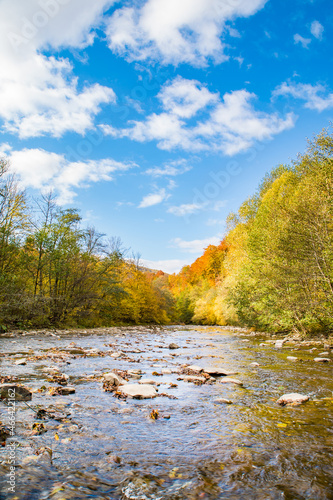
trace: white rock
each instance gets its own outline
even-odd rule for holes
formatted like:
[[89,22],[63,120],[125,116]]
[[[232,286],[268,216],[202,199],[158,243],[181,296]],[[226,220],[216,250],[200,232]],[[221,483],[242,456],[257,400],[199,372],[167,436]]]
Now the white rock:
[[126,384],[126,382],[123,378],[116,374],[112,372],[108,373],[103,374],[103,380],[107,382],[109,382],[113,385],[117,386]]
[[161,373],[164,374],[172,374],[172,371],[169,369],[165,368],[161,370]]
[[16,365],[26,365],[27,359],[28,358],[19,358],[21,359],[17,359],[15,362]]
[[275,348],[282,348],[284,343],[287,341],[284,339],[280,339],[282,340],[277,340],[275,343]]
[[287,356],[287,360],[292,361],[294,362],[298,360],[298,358],[293,356]]
[[242,386],[244,384],[239,379],[235,379],[230,377],[223,377],[225,378],[221,378],[220,381],[222,383],[231,383]]
[[187,375],[180,378],[186,382],[202,382],[202,383],[206,382],[206,378],[204,377],[197,376],[193,375]]
[[259,363],[255,362],[253,362],[249,365],[255,367],[259,367],[260,366]]
[[113,353],[112,352],[111,357],[116,358],[118,358],[122,356],[122,353],[120,352],[115,352],[117,353]]
[[305,402],[309,400],[309,397],[298,393],[291,393],[281,396],[277,401],[277,403],[281,405],[292,404],[300,404]]
[[147,384],[146,385],[142,384],[127,384],[122,386],[118,389],[125,395],[131,397],[135,399],[148,399],[156,397],[157,393],[157,389],[151,385]]
[[205,370],[201,367],[197,365],[189,365],[191,366],[187,366],[186,368],[199,373],[204,371]]
[[315,363],[316,362],[320,362],[324,363],[332,361],[328,358],[321,357],[319,358],[314,358]]
[[224,398],[217,398],[219,399],[215,399],[214,402],[220,404],[232,404],[232,401]]
[[149,379],[142,379],[137,383],[141,384],[146,385],[144,384],[153,385],[159,385],[155,380]]

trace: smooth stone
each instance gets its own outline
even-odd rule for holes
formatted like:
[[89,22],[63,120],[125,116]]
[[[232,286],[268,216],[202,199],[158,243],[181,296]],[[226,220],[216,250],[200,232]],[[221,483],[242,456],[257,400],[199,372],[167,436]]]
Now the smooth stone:
[[327,351],[323,352],[322,352],[317,355],[319,356],[327,356],[331,353]]
[[70,395],[75,393],[76,391],[75,387],[71,386],[67,386],[63,387],[57,387],[57,390],[59,394],[64,395]]
[[17,365],[26,365],[27,359],[28,358],[22,358],[15,361],[16,366]]
[[255,367],[259,367],[260,365],[260,364],[256,362],[253,362],[249,365]]
[[224,398],[217,398],[219,399],[215,399],[214,402],[218,404],[232,404],[232,401]]
[[173,343],[172,342],[169,346],[169,349],[178,349],[180,348],[177,344]]
[[275,343],[275,348],[282,348],[284,343],[287,341],[284,339],[281,340],[277,340]]
[[[5,399],[19,401],[31,401],[32,397],[32,395],[31,391],[24,387],[11,384],[0,384],[0,399]],[[15,395],[14,393],[15,390]]]
[[170,369],[164,368],[166,369],[162,369],[161,372],[163,374],[172,374],[172,371]]
[[244,384],[239,379],[235,379],[230,377],[225,377],[219,380],[221,381],[219,382],[224,383],[231,383],[242,386]]
[[157,382],[155,380],[149,379],[142,379],[137,383],[141,384],[146,385],[144,384],[153,385],[157,385]]
[[316,362],[320,362],[325,363],[332,361],[328,358],[321,357],[323,358],[314,358],[315,363]]
[[309,400],[309,397],[298,393],[291,393],[281,396],[277,401],[277,403],[281,405],[292,404],[300,404],[305,402]]
[[109,382],[113,385],[117,386],[125,384],[126,382],[123,378],[116,374],[111,372],[112,373],[107,373],[103,374],[103,380],[107,382]]
[[156,388],[149,384],[143,385],[145,384],[128,384],[121,386],[119,389],[124,395],[129,396],[135,399],[148,399],[153,398],[157,396],[157,392]]
[[206,367],[208,368],[204,368],[204,372],[214,376],[227,376],[237,374],[237,372],[230,371],[226,370],[221,367],[220,368],[210,367]]
[[202,383],[206,382],[206,378],[204,377],[197,376],[191,375],[187,375],[182,377],[181,377],[183,381],[188,382],[197,382],[195,381],[204,382]]
[[128,370],[128,374],[133,375],[141,375],[142,373],[143,372],[139,369],[130,369],[132,370]]
[[296,361],[299,359],[297,357],[291,356],[287,356],[287,360],[292,361]]
[[197,365],[190,365],[185,368],[199,373],[204,371],[205,370],[201,367]]
[[118,358],[122,356],[122,353],[118,352],[114,353],[113,354],[112,352],[111,357],[116,358]]

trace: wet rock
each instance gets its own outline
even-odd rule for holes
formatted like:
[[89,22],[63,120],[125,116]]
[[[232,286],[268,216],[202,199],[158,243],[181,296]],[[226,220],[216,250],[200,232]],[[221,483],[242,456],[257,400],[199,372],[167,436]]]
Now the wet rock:
[[233,375],[237,374],[237,372],[231,371],[229,371],[221,367],[214,367],[210,366],[205,368],[204,367],[204,372],[210,375],[215,376],[226,376]]
[[287,356],[287,360],[295,362],[296,361],[298,361],[298,358],[293,356]]
[[0,445],[1,445],[5,444],[6,440],[10,437],[11,433],[9,429],[5,426],[0,424]]
[[147,384],[146,385],[142,384],[127,384],[122,386],[121,387],[120,385],[119,390],[123,395],[131,397],[135,399],[149,399],[153,398],[157,396],[157,389],[151,385]]
[[303,403],[309,400],[308,396],[297,393],[291,393],[283,395],[277,401],[278,404],[283,406],[289,404],[294,405],[298,405]]
[[220,404],[232,404],[232,401],[224,398],[218,398],[214,400],[215,403]]
[[330,355],[330,352],[326,351],[324,352],[322,352],[317,355],[319,356],[326,356]]
[[60,385],[66,385],[68,384],[69,376],[65,374],[56,374],[48,378],[48,381],[54,383],[56,383]]
[[120,352],[114,352],[116,353],[112,353],[110,356],[114,358],[118,358],[122,356],[122,353]]
[[259,367],[260,366],[259,363],[255,362],[250,363],[250,366],[255,367]]
[[0,399],[6,399],[18,401],[31,401],[32,398],[32,394],[30,390],[22,386],[15,385],[9,384],[0,384]]
[[107,373],[103,374],[103,379],[104,381],[109,383],[114,386],[118,387],[119,385],[123,385],[127,383],[122,377],[116,374],[111,372],[112,373]]
[[164,374],[172,374],[172,370],[165,368],[161,370],[161,373]]
[[179,349],[180,347],[175,343],[170,343],[169,345],[169,349]]
[[74,394],[76,391],[75,387],[71,386],[62,387],[60,386],[58,387],[53,389],[51,393],[52,396],[61,395],[65,396],[68,395]]
[[286,339],[279,339],[281,340],[277,340],[275,343],[275,348],[282,348],[284,343],[286,342]]
[[243,386],[243,382],[242,382],[238,379],[233,378],[229,377],[225,377],[219,380],[221,381],[219,382],[224,383],[230,383],[235,384],[241,386]]
[[35,422],[32,427],[32,434],[35,435],[41,435],[48,431],[43,423]]
[[316,357],[318,358],[314,358],[315,363],[316,362],[320,362],[325,363],[332,361],[328,358],[322,357]]
[[193,375],[187,375],[180,377],[180,379],[186,382],[192,382],[196,383],[197,382],[204,383],[208,380],[204,377],[202,377],[198,375],[197,376]]
[[133,375],[141,375],[142,373],[143,372],[139,369],[130,369],[132,370],[128,370],[128,374],[132,376]]
[[204,371],[205,370],[201,367],[197,365],[189,365],[191,366],[187,366],[187,370],[188,369],[194,372],[200,373]]
[[26,365],[27,361],[27,358],[20,358],[21,359],[17,359],[15,362],[16,365]]
[[137,383],[141,384],[146,385],[144,384],[153,385],[161,385],[159,384],[154,380],[150,379],[142,379]]

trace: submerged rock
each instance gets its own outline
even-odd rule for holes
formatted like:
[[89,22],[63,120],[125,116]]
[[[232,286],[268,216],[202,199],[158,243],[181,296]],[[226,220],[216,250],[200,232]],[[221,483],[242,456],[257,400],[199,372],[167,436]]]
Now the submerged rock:
[[131,397],[135,399],[149,399],[153,398],[157,396],[157,389],[153,386],[149,384],[126,384],[119,387],[119,391],[126,396]]
[[182,376],[181,379],[186,382],[197,382],[204,383],[208,380],[204,377],[202,377],[198,375],[184,375],[186,376]]
[[219,380],[221,381],[219,382],[224,383],[230,383],[235,384],[241,386],[243,386],[243,382],[242,382],[238,379],[233,378],[229,377],[225,377]]
[[107,382],[111,383],[111,385],[116,386],[123,385],[127,383],[122,377],[116,374],[111,372],[112,373],[107,373],[103,374],[103,379],[106,383]]
[[191,371],[200,373],[204,371],[205,370],[201,367],[197,365],[191,365],[186,367],[188,370],[192,370]]
[[277,401],[278,404],[283,406],[288,404],[297,405],[301,404],[309,400],[309,396],[304,395],[297,393],[291,393],[283,395]]
[[220,404],[232,404],[232,401],[224,398],[218,398],[214,400],[215,403]]
[[32,394],[30,390],[22,386],[15,385],[9,384],[0,384],[0,399],[5,399],[19,401],[30,401],[32,398]]

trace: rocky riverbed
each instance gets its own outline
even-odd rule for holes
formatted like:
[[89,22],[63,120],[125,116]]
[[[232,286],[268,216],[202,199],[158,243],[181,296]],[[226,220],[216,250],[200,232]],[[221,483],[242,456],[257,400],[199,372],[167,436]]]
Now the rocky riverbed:
[[[333,407],[332,350],[328,341],[304,342],[268,337],[239,330],[219,327],[126,327],[93,330],[20,332],[0,336],[0,457],[0,499],[110,499],[114,500],[179,499],[333,499]],[[14,490],[10,490],[10,478],[15,484]],[[11,459],[16,466],[13,473]]]

